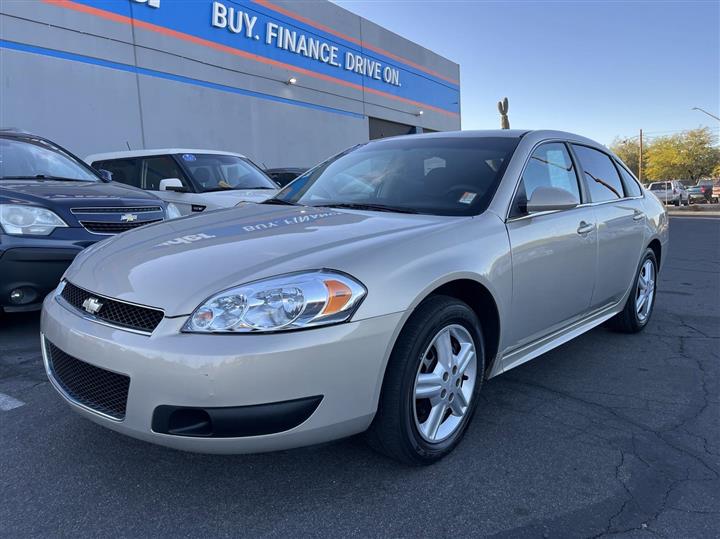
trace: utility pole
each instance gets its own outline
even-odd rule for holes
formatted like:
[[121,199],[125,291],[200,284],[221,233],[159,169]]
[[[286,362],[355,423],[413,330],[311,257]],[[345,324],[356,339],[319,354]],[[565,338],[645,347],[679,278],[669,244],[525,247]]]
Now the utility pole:
[[640,129],[639,136],[639,157],[638,172],[639,172],[638,176],[638,180],[642,183],[643,175],[643,131],[644,130]]

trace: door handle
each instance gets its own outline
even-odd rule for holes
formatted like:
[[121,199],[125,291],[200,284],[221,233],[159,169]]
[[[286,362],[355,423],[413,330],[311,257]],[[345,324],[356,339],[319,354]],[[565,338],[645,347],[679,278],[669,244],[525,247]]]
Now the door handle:
[[641,211],[636,211],[633,217],[633,220],[637,221],[642,220],[645,216],[645,214]]
[[593,223],[588,223],[585,221],[581,221],[578,227],[577,232],[578,234],[583,235],[587,234],[591,232],[595,229],[595,224]]

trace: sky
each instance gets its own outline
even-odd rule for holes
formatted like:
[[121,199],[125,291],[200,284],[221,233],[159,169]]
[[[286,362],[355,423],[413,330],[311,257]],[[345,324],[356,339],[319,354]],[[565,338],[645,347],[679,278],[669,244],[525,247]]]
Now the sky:
[[720,117],[720,1],[575,1],[385,0],[335,0],[337,4],[460,64],[462,129],[499,128],[498,99],[508,96],[511,128],[554,129],[576,132],[608,145],[616,137],[635,137],[641,127],[649,138],[709,125],[717,136],[720,131],[720,122],[690,108],[699,106]]

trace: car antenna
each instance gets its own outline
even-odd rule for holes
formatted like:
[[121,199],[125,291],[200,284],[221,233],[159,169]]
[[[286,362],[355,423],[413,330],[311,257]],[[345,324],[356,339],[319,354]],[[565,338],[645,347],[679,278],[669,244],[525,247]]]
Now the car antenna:
[[128,141],[126,141],[126,145],[129,151],[131,151],[131,148]]

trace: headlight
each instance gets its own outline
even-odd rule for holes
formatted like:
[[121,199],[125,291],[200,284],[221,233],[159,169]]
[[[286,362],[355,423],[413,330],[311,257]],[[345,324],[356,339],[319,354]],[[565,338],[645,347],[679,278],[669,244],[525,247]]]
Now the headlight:
[[313,271],[285,275],[251,283],[227,290],[211,297],[196,309],[183,326],[182,332],[210,333],[283,331],[332,324],[347,321],[366,294],[365,286],[346,275],[331,271]]
[[20,235],[49,235],[55,228],[68,226],[58,215],[47,209],[38,207],[12,204],[2,204],[0,207],[0,226],[4,229],[7,234]]
[[166,211],[167,217],[169,220],[181,217],[181,213],[179,209],[176,205],[172,203],[168,203]]

